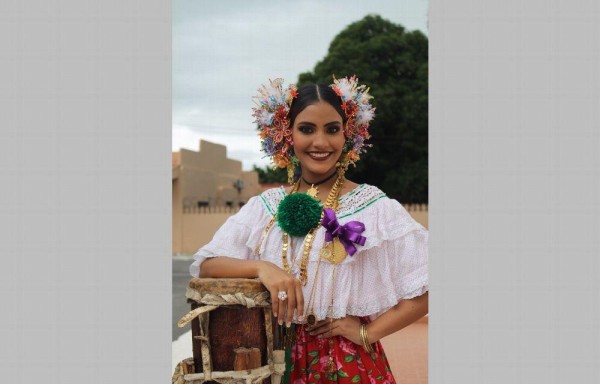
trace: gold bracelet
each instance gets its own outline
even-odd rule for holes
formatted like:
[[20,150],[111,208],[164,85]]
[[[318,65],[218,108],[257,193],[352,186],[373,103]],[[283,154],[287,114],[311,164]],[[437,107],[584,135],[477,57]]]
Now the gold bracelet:
[[361,339],[363,344],[363,348],[368,352],[372,354],[374,351],[371,345],[368,340],[368,337],[367,328],[366,324],[361,324],[360,329]]
[[363,348],[368,352],[370,352],[369,349],[366,333],[366,326],[365,324],[361,324],[361,339],[363,344]]

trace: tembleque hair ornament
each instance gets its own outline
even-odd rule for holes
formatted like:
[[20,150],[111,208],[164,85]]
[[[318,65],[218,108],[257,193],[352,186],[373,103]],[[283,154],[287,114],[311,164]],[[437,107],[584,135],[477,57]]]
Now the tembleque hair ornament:
[[269,80],[269,85],[263,85],[258,90],[259,94],[254,97],[257,107],[253,107],[253,114],[255,121],[259,126],[262,150],[271,158],[276,167],[285,168],[291,161],[290,151],[292,143],[290,124],[288,116],[292,100],[298,96],[297,88],[295,84],[290,84],[287,88],[283,88],[284,79],[278,78],[274,80]]
[[339,79],[334,78],[334,82],[330,86],[342,100],[342,108],[346,115],[347,121],[344,130],[346,141],[344,149],[345,154],[342,166],[346,168],[351,164],[355,164],[360,158],[360,154],[366,152],[365,146],[371,146],[364,142],[371,137],[368,130],[370,123],[373,119],[375,114],[375,108],[371,105],[370,101],[373,97],[369,94],[369,89],[364,84],[359,86],[357,77],[353,75],[349,78],[347,77]]

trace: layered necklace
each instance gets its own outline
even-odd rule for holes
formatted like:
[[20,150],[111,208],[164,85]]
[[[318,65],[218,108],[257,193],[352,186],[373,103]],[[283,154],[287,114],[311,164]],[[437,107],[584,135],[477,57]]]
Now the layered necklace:
[[[283,231],[282,240],[281,256],[283,269],[288,273],[292,274],[292,269],[288,260],[290,236],[305,237],[298,277],[302,284],[306,285],[308,280],[307,265],[315,234],[324,216],[323,209],[328,208],[337,211],[339,198],[344,182],[344,171],[338,170],[325,179],[317,183],[308,183],[304,178],[300,178],[294,185],[289,194],[280,202],[277,212],[266,227],[256,248],[254,254],[258,257],[263,242],[276,220]],[[337,175],[337,177],[323,205],[317,199],[319,186]],[[310,185],[307,193],[298,193],[301,180]],[[294,265],[296,260],[292,260]]]

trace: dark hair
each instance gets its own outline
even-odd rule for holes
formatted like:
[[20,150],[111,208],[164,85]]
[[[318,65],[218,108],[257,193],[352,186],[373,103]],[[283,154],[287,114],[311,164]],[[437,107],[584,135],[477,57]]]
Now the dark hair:
[[344,112],[341,106],[342,102],[341,98],[339,97],[331,87],[320,84],[308,84],[299,88],[297,97],[293,101],[290,107],[289,115],[290,123],[290,130],[293,125],[298,114],[304,110],[307,106],[315,104],[321,101],[327,102],[329,104],[339,113],[344,124],[347,120]]

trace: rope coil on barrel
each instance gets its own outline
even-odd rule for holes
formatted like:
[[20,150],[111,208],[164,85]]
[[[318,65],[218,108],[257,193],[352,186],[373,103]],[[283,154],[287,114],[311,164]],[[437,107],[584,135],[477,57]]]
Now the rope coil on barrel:
[[233,305],[237,304],[252,308],[256,306],[267,306],[271,305],[270,300],[270,295],[268,291],[259,292],[249,295],[239,292],[232,294],[201,294],[198,290],[188,287],[186,288],[186,298],[193,300],[199,303],[210,305]]
[[270,296],[268,292],[261,292],[251,297],[246,296],[244,293],[239,292],[234,294],[225,294],[221,295],[213,294],[207,294],[202,297],[200,301],[201,303],[209,305],[233,305],[237,304],[245,306],[248,308],[253,308],[259,306],[265,306],[270,305],[269,300]]
[[189,298],[205,305],[192,310],[182,317],[178,322],[178,327],[183,327],[196,317],[202,314],[213,310],[222,305],[242,305],[248,308],[270,306],[270,296],[268,292],[261,292],[249,297],[240,292],[233,294],[206,294],[201,297],[197,291],[188,288],[186,295]]

